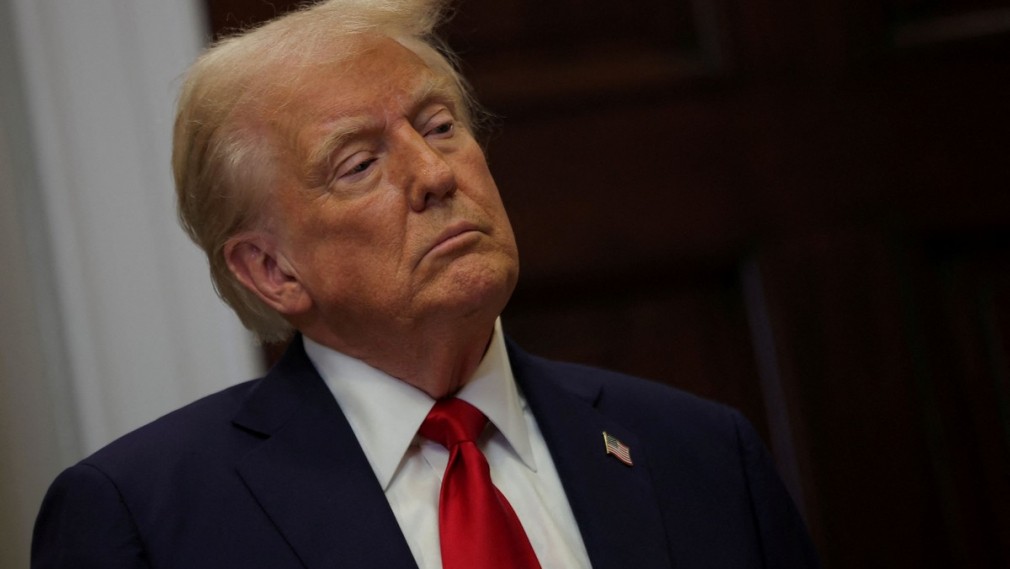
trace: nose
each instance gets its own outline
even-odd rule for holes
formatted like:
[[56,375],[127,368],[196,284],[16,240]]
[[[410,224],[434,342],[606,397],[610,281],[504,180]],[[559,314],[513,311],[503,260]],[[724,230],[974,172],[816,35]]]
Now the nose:
[[419,133],[411,129],[401,139],[400,144],[401,148],[399,166],[401,172],[400,181],[411,208],[414,212],[421,212],[435,202],[441,200],[455,192],[457,185],[456,177],[452,167],[441,152],[435,148]]

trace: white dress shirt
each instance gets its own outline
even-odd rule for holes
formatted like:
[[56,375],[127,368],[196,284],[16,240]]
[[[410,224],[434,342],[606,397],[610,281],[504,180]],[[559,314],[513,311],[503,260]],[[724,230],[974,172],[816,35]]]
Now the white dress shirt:
[[[449,453],[443,446],[415,435],[435,401],[424,392],[357,360],[304,338],[306,353],[326,382],[348,420],[381,486],[420,569],[441,569],[438,530],[438,496]],[[589,558],[555,467],[536,422],[517,387],[509,363],[499,319],[484,357],[471,379],[456,396],[479,408],[490,421],[478,444],[489,462],[493,482],[510,502],[522,524],[543,569],[590,568]]]

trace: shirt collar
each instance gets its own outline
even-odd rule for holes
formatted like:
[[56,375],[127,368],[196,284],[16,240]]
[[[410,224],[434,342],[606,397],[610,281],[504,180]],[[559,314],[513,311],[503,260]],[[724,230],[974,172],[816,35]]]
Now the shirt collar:
[[[435,401],[424,392],[361,361],[321,345],[308,338],[304,338],[305,351],[333,394],[347,419],[383,489],[387,488],[420,426]],[[505,438],[512,449],[528,468],[535,471],[536,467],[524,414],[526,404],[514,382],[499,318],[486,353],[471,378],[456,395],[482,411]]]

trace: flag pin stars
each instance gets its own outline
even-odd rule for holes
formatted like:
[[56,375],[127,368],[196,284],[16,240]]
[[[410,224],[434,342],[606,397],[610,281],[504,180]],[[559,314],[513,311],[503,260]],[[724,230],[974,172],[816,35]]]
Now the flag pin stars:
[[603,435],[605,443],[606,453],[613,456],[629,467],[633,465],[633,464],[630,454],[630,448],[615,437],[604,431]]

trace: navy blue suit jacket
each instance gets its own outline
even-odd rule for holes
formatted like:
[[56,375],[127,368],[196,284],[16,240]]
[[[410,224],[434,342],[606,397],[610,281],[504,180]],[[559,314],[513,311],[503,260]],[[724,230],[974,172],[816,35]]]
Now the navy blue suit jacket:
[[[127,435],[62,473],[49,489],[36,524],[32,552],[34,569],[144,568],[213,569],[415,568],[415,562],[380,486],[337,403],[296,339],[282,360],[264,378],[238,385],[194,403]],[[752,427],[735,411],[655,383],[587,367],[550,362],[509,347],[514,374],[544,434],[595,569],[724,568],[728,569],[816,567],[817,562],[803,525]],[[629,467],[605,453],[603,430],[630,446],[634,465]]]

